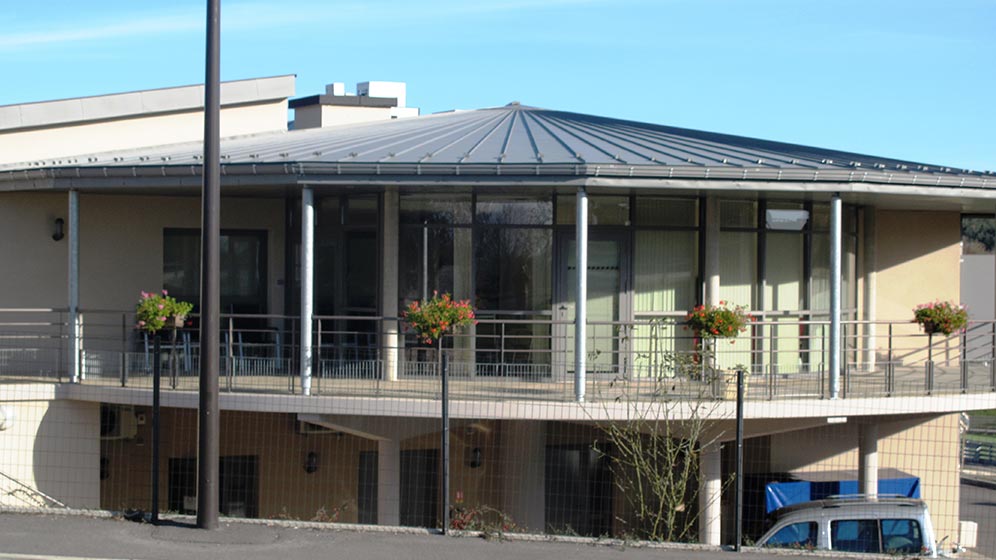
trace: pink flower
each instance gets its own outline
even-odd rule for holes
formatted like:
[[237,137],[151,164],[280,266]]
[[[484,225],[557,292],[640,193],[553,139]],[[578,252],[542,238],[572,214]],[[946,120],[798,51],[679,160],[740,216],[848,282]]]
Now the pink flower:
[[163,310],[165,306],[165,305],[161,303],[157,306],[159,310]]
[[159,321],[163,321],[164,322],[166,321],[166,317],[165,316],[161,316],[160,318],[159,316]]
[[137,322],[139,327],[144,327],[146,324],[147,323],[143,320],[141,320]]
[[162,290],[162,295],[165,296],[169,295],[168,294],[168,291],[165,289]]

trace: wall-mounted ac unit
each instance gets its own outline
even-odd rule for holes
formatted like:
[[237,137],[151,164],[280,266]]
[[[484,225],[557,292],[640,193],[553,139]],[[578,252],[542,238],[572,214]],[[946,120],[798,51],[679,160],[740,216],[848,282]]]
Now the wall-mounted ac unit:
[[134,406],[128,405],[101,404],[101,413],[100,436],[102,440],[113,440],[132,439],[137,436],[139,423],[136,415]]

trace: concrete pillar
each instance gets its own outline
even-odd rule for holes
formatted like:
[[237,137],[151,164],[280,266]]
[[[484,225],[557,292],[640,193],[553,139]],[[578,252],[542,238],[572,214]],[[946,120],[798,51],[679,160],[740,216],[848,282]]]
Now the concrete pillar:
[[865,355],[864,359],[869,371],[875,370],[876,365],[877,332],[875,322],[877,318],[877,251],[876,247],[877,229],[876,210],[872,207],[866,207],[864,211],[864,234],[863,238],[864,260],[864,318],[868,323],[865,329],[866,338],[865,343]]
[[840,364],[841,352],[841,305],[842,283],[842,202],[839,193],[834,193],[831,199],[830,218],[830,324],[829,345],[829,390],[831,399],[839,398],[841,368]]
[[399,195],[396,187],[387,187],[383,196],[382,217],[382,269],[381,292],[382,314],[385,318],[382,325],[382,354],[385,380],[394,381],[398,380],[399,364],[399,348],[401,341],[399,330],[398,286],[399,204]]
[[714,306],[719,304],[720,298],[720,221],[719,200],[716,195],[708,195],[705,202],[705,259],[704,263],[705,293],[704,304]]
[[588,201],[586,189],[580,186],[577,191],[576,218],[576,289],[574,353],[575,363],[575,395],[578,402],[584,402],[586,387],[586,333],[587,273]]
[[311,389],[313,357],[312,338],[312,326],[314,297],[314,229],[315,217],[313,189],[305,186],[302,190],[300,277],[301,296],[300,311],[301,332],[300,349],[300,380],[303,395],[310,395]]
[[721,516],[722,470],[720,444],[711,444],[704,447],[700,453],[700,480],[699,503],[699,535],[700,543],[717,546],[721,544]]
[[[453,257],[454,267],[454,289],[453,298],[459,300],[474,300],[474,295],[472,290],[473,280],[473,261],[472,230],[468,228],[453,228],[454,253]],[[473,375],[476,370],[475,364],[476,346],[476,328],[473,324],[462,330],[459,335],[453,339],[454,351],[454,359],[449,372],[464,375]]]
[[400,440],[387,440],[378,440],[378,477],[377,512],[379,525],[400,526],[400,485],[401,459]]
[[504,466],[503,511],[527,531],[533,533],[542,533],[545,529],[545,481],[546,423],[539,421],[505,421],[501,427],[501,448],[505,453],[501,460]]
[[859,424],[859,458],[858,479],[859,493],[872,497],[877,497],[878,491],[878,457],[877,453],[878,435],[878,425],[874,423]]
[[71,189],[68,194],[68,315],[67,320],[69,331],[69,373],[71,382],[78,383],[83,379],[84,371],[82,365],[82,322],[79,310],[79,281],[80,277],[79,262],[79,192]]

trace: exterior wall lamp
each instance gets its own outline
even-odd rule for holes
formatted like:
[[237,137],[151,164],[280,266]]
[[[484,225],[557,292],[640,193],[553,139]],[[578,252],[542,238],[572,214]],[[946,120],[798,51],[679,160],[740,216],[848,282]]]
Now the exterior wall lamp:
[[54,222],[54,227],[52,237],[53,241],[58,241],[62,240],[65,236],[64,232],[64,228],[65,222],[63,218],[56,218]]
[[312,451],[306,455],[305,461],[303,467],[306,473],[311,474],[318,470],[318,456],[316,452]]
[[809,218],[809,213],[805,210],[792,210],[768,209],[766,212],[766,224],[768,229],[772,230],[795,231],[801,231],[805,226]]

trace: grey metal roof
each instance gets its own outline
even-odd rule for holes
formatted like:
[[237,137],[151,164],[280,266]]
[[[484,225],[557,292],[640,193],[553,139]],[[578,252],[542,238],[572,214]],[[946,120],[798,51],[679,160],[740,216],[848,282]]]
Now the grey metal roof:
[[[529,107],[514,103],[504,107],[452,112],[414,118],[230,138],[222,141],[222,163],[228,172],[276,175],[339,175],[378,174],[425,176],[549,175],[681,179],[864,182],[922,186],[996,188],[996,175],[927,164],[723,134]],[[16,180],[34,175],[30,170],[42,170],[46,177],[122,176],[125,168],[130,176],[198,174],[202,151],[200,142],[113,152],[0,167],[0,179]]]

